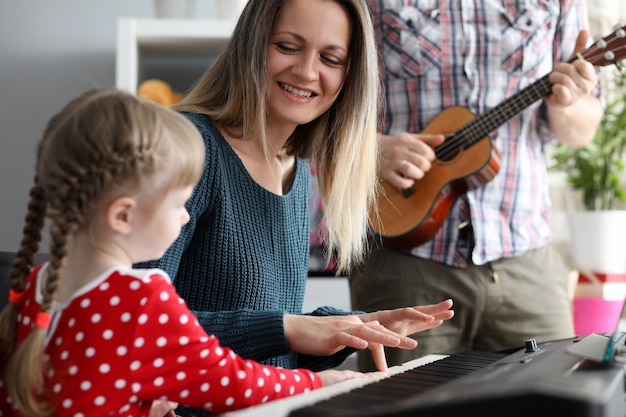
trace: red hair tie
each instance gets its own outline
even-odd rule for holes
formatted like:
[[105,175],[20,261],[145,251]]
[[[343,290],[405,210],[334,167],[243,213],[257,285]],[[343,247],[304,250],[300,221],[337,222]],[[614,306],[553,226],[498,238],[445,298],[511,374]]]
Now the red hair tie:
[[50,313],[46,312],[41,312],[41,311],[37,313],[37,314],[35,322],[36,327],[46,330],[48,328],[51,320],[51,316]]
[[17,304],[20,301],[24,294],[24,292],[18,292],[12,289],[10,289],[9,292],[9,302]]

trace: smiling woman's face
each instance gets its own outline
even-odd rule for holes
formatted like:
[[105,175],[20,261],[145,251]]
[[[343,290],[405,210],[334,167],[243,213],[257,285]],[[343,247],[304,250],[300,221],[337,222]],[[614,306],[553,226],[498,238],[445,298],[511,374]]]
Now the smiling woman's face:
[[348,66],[351,25],[346,12],[340,4],[333,0],[289,0],[277,16],[268,47],[268,75],[270,84],[268,110],[268,118],[274,123],[282,123],[295,125],[308,123],[322,114],[333,104],[342,88]]

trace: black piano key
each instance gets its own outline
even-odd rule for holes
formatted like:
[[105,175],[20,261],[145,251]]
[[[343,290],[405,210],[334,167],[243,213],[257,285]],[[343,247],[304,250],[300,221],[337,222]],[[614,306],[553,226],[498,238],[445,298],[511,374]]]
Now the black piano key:
[[457,354],[391,376],[337,396],[291,412],[289,417],[350,416],[359,414],[359,410],[366,410],[373,405],[382,406],[413,396],[419,395],[431,389],[478,370],[506,356],[506,354],[500,353],[470,351]]

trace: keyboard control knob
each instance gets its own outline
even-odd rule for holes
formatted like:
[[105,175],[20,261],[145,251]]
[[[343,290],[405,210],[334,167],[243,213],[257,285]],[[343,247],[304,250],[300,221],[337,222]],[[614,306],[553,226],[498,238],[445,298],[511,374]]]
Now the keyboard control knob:
[[538,351],[538,348],[537,343],[535,339],[530,339],[525,342],[526,353],[529,353]]

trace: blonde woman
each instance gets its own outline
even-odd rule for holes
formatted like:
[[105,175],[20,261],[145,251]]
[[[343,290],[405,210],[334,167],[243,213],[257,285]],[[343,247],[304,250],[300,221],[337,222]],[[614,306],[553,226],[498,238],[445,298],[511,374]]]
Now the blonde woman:
[[[324,240],[341,273],[359,261],[364,253],[368,218],[377,190],[377,114],[379,98],[377,56],[369,10],[364,0],[249,0],[226,48],[176,108],[193,122],[204,138],[207,154],[204,173],[187,206],[191,217],[180,237],[160,260],[143,265],[164,268],[204,328],[243,356],[286,368],[303,367],[316,370],[337,366],[353,351],[383,344],[412,350],[417,343],[405,335],[438,325],[452,316],[450,299],[431,306],[400,309],[360,315],[342,312],[325,306],[305,316],[301,312],[308,270],[309,240],[309,208],[311,181],[308,160],[315,160],[327,234]],[[387,370],[382,350],[373,349],[379,370]]]

